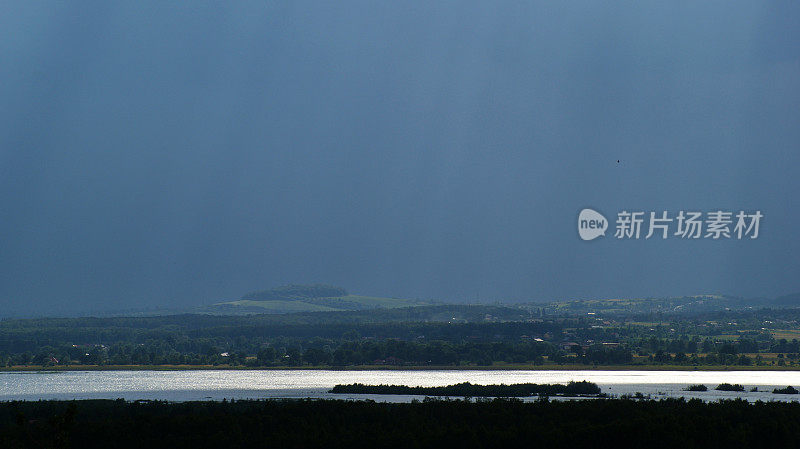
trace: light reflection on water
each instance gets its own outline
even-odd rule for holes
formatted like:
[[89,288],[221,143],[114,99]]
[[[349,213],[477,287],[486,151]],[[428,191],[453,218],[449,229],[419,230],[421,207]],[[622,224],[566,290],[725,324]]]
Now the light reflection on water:
[[[397,370],[375,371],[277,370],[189,370],[185,371],[83,371],[61,372],[0,372],[0,400],[73,399],[93,398],[160,399],[177,401],[231,398],[273,398],[278,397],[301,398],[350,398],[395,401],[408,401],[414,398],[409,396],[357,395],[332,395],[326,391],[337,384],[361,383],[368,384],[391,384],[415,386],[441,386],[464,382],[479,384],[546,383],[565,383],[571,380],[586,380],[597,383],[604,392],[617,396],[639,392],[657,397],[681,397],[711,400],[740,397],[750,400],[800,400],[800,395],[778,395],[770,393],[775,386],[800,385],[800,372],[788,371],[565,371],[431,370],[403,371]],[[745,385],[747,390],[756,385],[760,392],[714,392],[713,387],[722,382]],[[702,383],[710,387],[708,392],[683,392],[688,384]]]

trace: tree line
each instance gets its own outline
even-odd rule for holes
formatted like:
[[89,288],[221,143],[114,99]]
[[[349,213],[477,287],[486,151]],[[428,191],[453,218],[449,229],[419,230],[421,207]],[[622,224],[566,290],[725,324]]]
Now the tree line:
[[341,394],[378,394],[401,395],[446,396],[477,397],[524,397],[538,395],[560,395],[567,396],[590,395],[596,396],[601,394],[601,390],[598,385],[587,381],[571,381],[566,384],[536,384],[532,383],[487,385],[479,385],[466,382],[452,385],[431,387],[396,385],[367,385],[358,383],[344,385],[340,384],[333,387],[328,393]]
[[587,447],[718,448],[746,447],[753,448],[800,447],[800,404],[783,402],[753,403],[740,400],[705,403],[699,400],[667,399],[659,401],[645,400],[534,401],[504,400],[429,400],[402,404],[333,400],[279,400],[170,403],[157,401],[131,402],[112,400],[15,402],[0,402],[0,447],[17,448],[31,447],[122,448],[161,447],[284,447],[288,448],[419,447],[516,447],[581,448]]

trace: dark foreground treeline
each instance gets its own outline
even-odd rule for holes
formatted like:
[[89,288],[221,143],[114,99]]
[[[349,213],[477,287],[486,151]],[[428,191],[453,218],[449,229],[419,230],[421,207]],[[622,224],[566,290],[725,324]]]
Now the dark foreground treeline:
[[748,403],[744,401],[710,403],[669,399],[660,401],[603,400],[523,403],[515,400],[475,401],[427,401],[408,404],[338,401],[239,401],[233,402],[143,403],[103,400],[68,402],[24,402],[0,403],[0,447],[142,448],[181,447],[285,448],[424,447],[512,447],[579,448],[583,447],[712,448],[755,448],[800,447],[800,403]]
[[571,381],[567,384],[535,384],[531,383],[490,385],[478,385],[467,382],[446,386],[428,387],[397,385],[368,385],[357,383],[345,385],[340,384],[333,387],[329,392],[340,394],[379,394],[402,395],[451,396],[474,397],[526,397],[536,395],[599,395],[602,391],[596,384],[586,381]]

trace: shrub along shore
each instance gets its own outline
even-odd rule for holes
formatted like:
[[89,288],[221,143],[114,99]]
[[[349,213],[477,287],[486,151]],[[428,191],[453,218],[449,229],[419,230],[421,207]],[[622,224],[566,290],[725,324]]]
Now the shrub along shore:
[[428,387],[397,385],[368,385],[357,383],[346,385],[336,385],[328,393],[407,395],[442,396],[475,397],[525,397],[539,395],[581,396],[588,395],[596,396],[601,394],[601,390],[596,384],[586,381],[572,381],[567,384],[540,384],[526,383],[520,384],[478,385],[467,382],[446,386]]

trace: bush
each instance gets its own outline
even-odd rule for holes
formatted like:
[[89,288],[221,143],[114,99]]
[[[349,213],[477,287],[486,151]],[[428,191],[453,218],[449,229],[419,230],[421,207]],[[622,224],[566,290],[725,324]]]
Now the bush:
[[702,384],[696,384],[688,386],[685,390],[686,391],[706,391],[708,390],[707,386],[706,386]]
[[740,384],[736,384],[722,383],[722,384],[717,385],[716,390],[721,391],[730,391],[741,392],[745,391],[744,387]]
[[800,393],[797,389],[791,386],[787,386],[786,388],[779,389],[777,388],[773,390],[774,395],[775,394],[796,394]]

